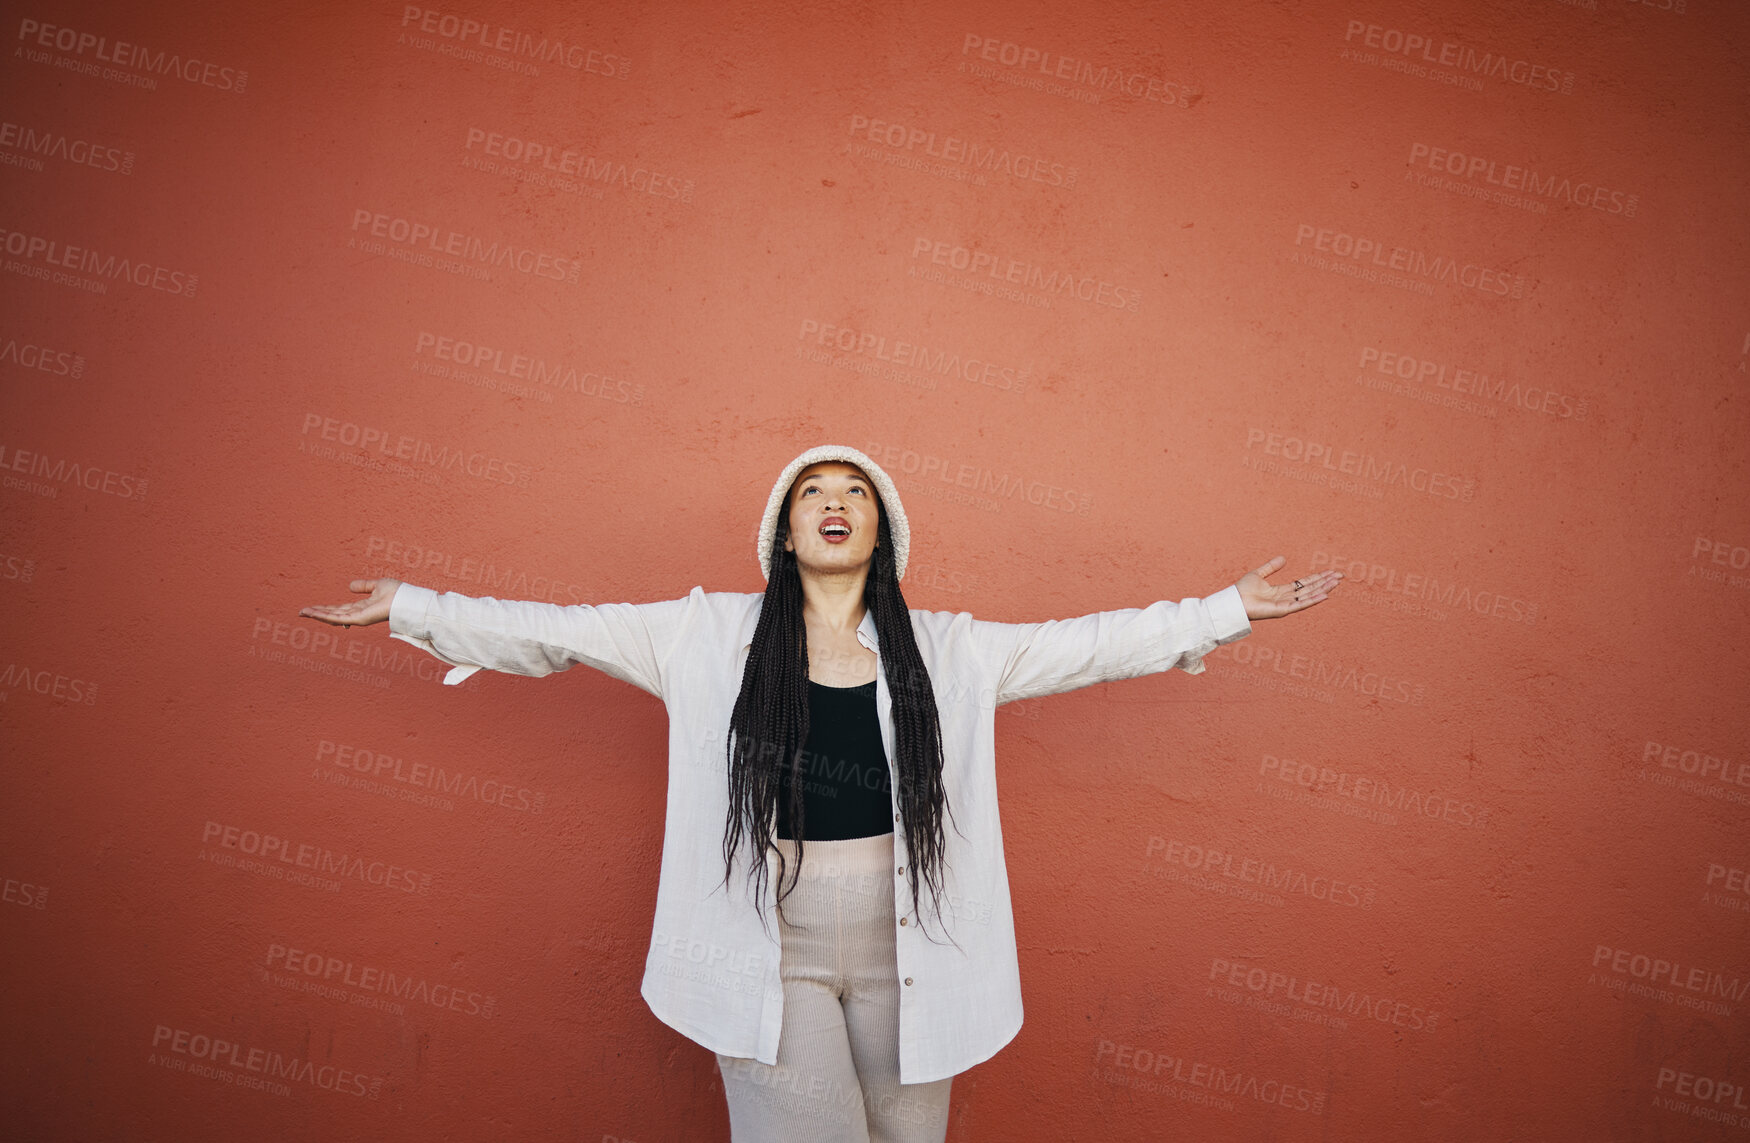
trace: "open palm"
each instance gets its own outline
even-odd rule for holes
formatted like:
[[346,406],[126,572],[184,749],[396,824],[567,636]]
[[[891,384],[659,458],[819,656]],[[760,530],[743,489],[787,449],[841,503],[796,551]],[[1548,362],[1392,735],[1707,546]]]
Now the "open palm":
[[349,585],[350,591],[370,593],[367,598],[340,605],[321,605],[306,607],[297,612],[300,616],[309,617],[334,625],[345,626],[366,625],[389,620],[391,601],[401,581],[390,577],[366,580],[352,580]]
[[1303,610],[1325,599],[1344,577],[1342,572],[1333,570],[1310,575],[1288,584],[1272,585],[1265,582],[1266,578],[1280,570],[1287,560],[1280,555],[1238,579],[1237,586],[1249,619],[1277,618]]

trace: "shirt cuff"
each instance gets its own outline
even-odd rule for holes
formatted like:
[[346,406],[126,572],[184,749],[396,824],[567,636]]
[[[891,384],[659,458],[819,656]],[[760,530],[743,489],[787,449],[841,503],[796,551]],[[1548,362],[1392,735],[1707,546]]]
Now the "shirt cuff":
[[425,619],[428,607],[437,593],[429,589],[408,583],[401,583],[392,597],[389,621],[391,633],[409,636],[415,639],[426,639],[428,635]]
[[1218,646],[1233,642],[1251,633],[1251,625],[1236,583],[1208,597],[1205,601],[1209,607]]
[[438,653],[429,638],[428,609],[438,594],[430,589],[403,582],[398,587],[391,601],[389,624],[391,637],[404,641],[422,649],[454,668],[445,674],[444,685],[456,685],[482,668],[476,665],[458,663]]

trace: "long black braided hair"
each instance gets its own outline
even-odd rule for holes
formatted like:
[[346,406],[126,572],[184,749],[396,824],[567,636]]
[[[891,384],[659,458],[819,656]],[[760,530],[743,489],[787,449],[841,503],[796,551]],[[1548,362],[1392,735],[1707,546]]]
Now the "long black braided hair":
[[[795,553],[787,550],[789,495],[778,517],[765,593],[726,740],[729,798],[723,849],[727,884],[737,850],[745,837],[756,855],[771,850],[781,782],[789,783],[789,835],[795,839],[797,864],[785,886],[786,860],[779,850],[778,908],[799,879],[804,843],[801,756],[809,731],[808,658],[801,578]],[[944,810],[952,817],[942,779],[943,749],[934,692],[917,644],[895,570],[888,516],[878,496],[877,542],[864,589],[864,604],[873,615],[884,672],[892,701],[899,803],[904,821],[908,874],[915,913],[922,924],[921,887],[928,885],[939,922],[942,866],[945,849]],[[749,873],[763,925],[767,868],[763,857],[749,861]]]

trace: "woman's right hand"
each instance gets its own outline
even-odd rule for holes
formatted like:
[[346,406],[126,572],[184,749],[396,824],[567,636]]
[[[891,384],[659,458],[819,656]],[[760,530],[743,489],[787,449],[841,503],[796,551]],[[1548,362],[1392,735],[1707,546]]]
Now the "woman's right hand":
[[301,616],[344,627],[372,624],[389,620],[391,600],[402,581],[390,578],[351,581],[348,588],[355,592],[369,592],[368,598],[340,605],[306,607],[297,612]]

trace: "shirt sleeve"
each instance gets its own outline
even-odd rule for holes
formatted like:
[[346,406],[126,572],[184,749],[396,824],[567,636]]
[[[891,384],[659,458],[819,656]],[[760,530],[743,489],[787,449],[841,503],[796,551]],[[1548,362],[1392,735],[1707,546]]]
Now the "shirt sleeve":
[[1204,672],[1202,658],[1218,646],[1238,640],[1252,631],[1236,584],[1208,597],[1158,601],[1146,607],[1100,612],[1068,619],[1016,624],[972,620],[970,632],[986,662],[996,673],[995,700],[997,704],[1063,692],[1102,682],[1135,677],[1179,667],[1190,675]]
[[564,605],[544,602],[506,600],[435,591],[403,582],[392,597],[389,622],[391,636],[417,646],[452,666],[443,683],[455,686],[482,668],[539,678],[581,662],[662,698],[665,665],[701,588],[681,599],[641,604]]

